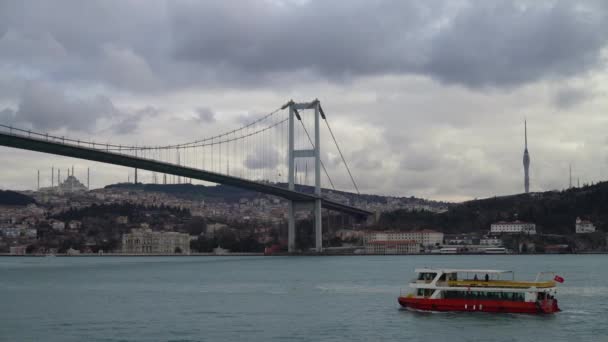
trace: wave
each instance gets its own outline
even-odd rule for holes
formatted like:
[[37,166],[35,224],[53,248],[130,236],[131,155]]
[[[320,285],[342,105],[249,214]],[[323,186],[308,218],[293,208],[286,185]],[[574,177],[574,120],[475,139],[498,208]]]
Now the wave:
[[603,286],[601,287],[588,286],[584,287],[558,287],[558,295],[561,294],[578,296],[587,297],[608,297],[608,287]]
[[323,284],[315,286],[315,289],[319,290],[323,292],[327,292],[349,294],[388,294],[399,295],[399,288],[395,288],[394,286],[383,285],[373,286],[358,285],[336,284]]

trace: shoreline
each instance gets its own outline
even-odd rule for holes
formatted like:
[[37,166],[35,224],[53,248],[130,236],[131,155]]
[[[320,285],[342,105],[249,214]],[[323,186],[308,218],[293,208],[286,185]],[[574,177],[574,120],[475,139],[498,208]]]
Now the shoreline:
[[275,253],[270,255],[262,253],[228,253],[224,254],[204,253],[178,254],[138,254],[116,253],[109,253],[99,254],[95,253],[67,254],[55,254],[51,255],[43,254],[18,254],[0,253],[0,257],[207,257],[214,256],[218,257],[243,256],[253,256],[257,257],[262,256],[348,256],[436,256],[466,256],[471,255],[486,256],[490,255],[497,256],[513,256],[536,255],[608,255],[608,251],[600,251],[596,252],[564,253],[537,253],[515,254],[496,254],[474,253],[444,254],[417,253],[415,254],[367,254],[363,253],[359,254],[321,253]]

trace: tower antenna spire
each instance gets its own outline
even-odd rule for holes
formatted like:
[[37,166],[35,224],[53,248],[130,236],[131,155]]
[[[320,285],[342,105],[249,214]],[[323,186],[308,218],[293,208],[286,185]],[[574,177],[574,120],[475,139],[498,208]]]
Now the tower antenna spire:
[[529,153],[527,147],[527,120],[524,120],[525,138],[525,147],[523,159],[524,173],[524,185],[525,193],[529,193],[529,170],[530,160]]
[[525,150],[527,150],[527,120],[524,120],[525,134]]

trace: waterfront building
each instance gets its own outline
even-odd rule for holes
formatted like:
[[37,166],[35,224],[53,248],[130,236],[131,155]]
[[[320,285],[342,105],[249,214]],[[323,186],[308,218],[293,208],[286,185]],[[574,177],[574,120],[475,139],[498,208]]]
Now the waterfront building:
[[502,245],[502,241],[500,238],[491,236],[485,236],[481,238],[479,243],[480,245],[489,246],[498,246]]
[[78,255],[80,254],[80,250],[75,249],[70,247],[66,252],[67,255]]
[[141,229],[132,229],[131,233],[122,235],[122,252],[130,254],[172,254],[177,253],[190,254],[190,236],[187,234],[175,232],[155,232],[148,228]]
[[230,250],[222,248],[223,247],[218,246],[215,248],[213,248],[213,254],[218,255],[225,255],[230,253]]
[[11,246],[9,249],[9,253],[12,255],[25,255],[26,253],[27,246],[23,245],[19,245],[21,246]]
[[502,221],[491,224],[491,234],[520,234],[536,235],[536,224],[517,220],[512,222]]
[[364,246],[366,254],[416,254],[420,252],[420,248],[417,241],[411,240],[374,240],[372,241],[366,241]]
[[408,240],[412,240],[425,247],[439,245],[443,243],[444,235],[443,233],[428,229],[423,230],[407,231],[370,231],[365,234],[364,241],[387,241]]
[[366,253],[371,254],[406,254],[419,253],[422,247],[432,247],[443,243],[444,234],[433,230],[424,229],[426,230],[408,231],[373,231],[367,232],[364,236],[364,245]]
[[444,237],[444,241],[443,243],[447,245],[471,245],[475,244],[479,242],[479,238],[478,234],[474,233],[470,233],[466,234],[445,234]]
[[575,223],[575,232],[578,234],[592,233],[596,231],[596,229],[595,225],[591,222],[586,220],[581,220],[578,216]]

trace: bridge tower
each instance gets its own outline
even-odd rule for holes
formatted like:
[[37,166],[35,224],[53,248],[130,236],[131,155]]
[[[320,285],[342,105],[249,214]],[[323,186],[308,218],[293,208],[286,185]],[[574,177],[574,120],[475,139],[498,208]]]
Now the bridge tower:
[[[291,253],[295,252],[296,224],[295,214],[298,209],[312,209],[314,213],[315,247],[316,252],[322,252],[322,219],[321,204],[320,141],[320,118],[324,116],[320,109],[320,102],[317,100],[307,103],[295,103],[291,100],[288,104],[289,108],[288,176],[288,186],[290,190],[295,190],[295,160],[298,158],[314,158],[315,164],[315,174],[314,178],[316,199],[312,202],[296,202],[289,199],[288,208],[288,251]],[[295,149],[294,129],[295,119],[301,120],[301,118],[299,110],[314,110],[314,145],[312,149]]]

